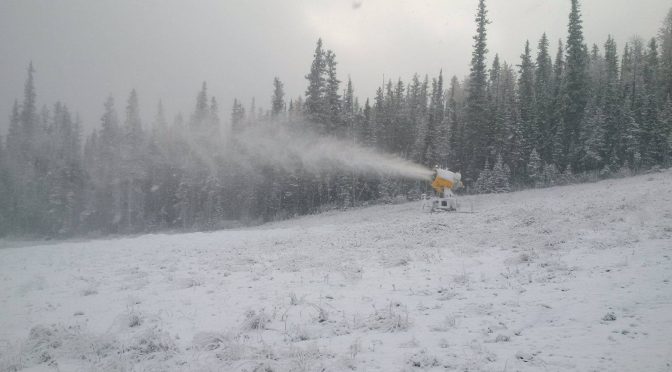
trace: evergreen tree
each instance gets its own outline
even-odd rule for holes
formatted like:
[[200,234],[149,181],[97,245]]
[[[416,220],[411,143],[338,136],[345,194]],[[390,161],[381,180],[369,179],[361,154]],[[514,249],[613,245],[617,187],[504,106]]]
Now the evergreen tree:
[[197,130],[203,130],[207,124],[209,117],[209,112],[207,90],[207,86],[206,82],[202,82],[202,87],[197,96],[196,102],[196,107],[190,123],[192,129]]
[[445,167],[446,160],[445,156],[448,132],[445,128],[444,115],[444,99],[443,78],[442,71],[437,79],[433,79],[430,106],[429,105],[427,132],[425,143],[425,149],[424,164],[430,166],[435,166],[437,165]]
[[528,164],[527,165],[527,174],[531,182],[534,187],[539,187],[542,181],[543,177],[542,173],[543,167],[542,161],[536,149],[533,149],[530,155]]
[[546,164],[543,168],[542,181],[544,186],[548,187],[556,185],[560,181],[561,175],[557,168],[554,164]]
[[326,75],[326,82],[324,96],[326,108],[326,112],[324,114],[326,118],[326,130],[328,134],[336,134],[343,135],[342,119],[341,114],[341,97],[339,93],[340,85],[340,80],[337,78],[335,54],[330,50],[328,50],[325,55]]
[[242,132],[244,128],[245,114],[245,110],[241,103],[236,99],[234,100],[231,112],[231,124],[232,130],[234,134]]
[[636,171],[641,165],[642,156],[641,155],[641,130],[639,124],[636,119],[635,114],[631,108],[631,100],[627,97],[624,101],[623,116],[624,124],[623,122],[624,129],[621,135],[621,141],[620,145],[622,149],[622,154],[623,160],[631,166]]
[[651,131],[651,140],[649,144],[649,156],[657,164],[668,166],[670,161],[670,153],[671,145],[670,140],[672,133],[672,100],[668,98],[665,104],[658,114],[658,117],[652,126]]
[[494,183],[493,172],[490,168],[488,160],[485,161],[484,167],[479,173],[478,177],[474,185],[474,191],[478,193],[489,193],[493,192],[494,188]]
[[325,100],[326,81],[325,77],[327,65],[321,39],[318,39],[310,72],[306,77],[308,81],[308,87],[305,94],[305,99],[304,108],[307,119],[319,124],[325,123],[327,118],[326,116],[327,108]]
[[618,154],[620,150],[618,136],[623,131],[622,124],[623,119],[621,111],[622,99],[619,77],[619,69],[616,43],[610,35],[605,44],[605,82],[603,102],[605,121],[604,136],[606,148],[605,150],[611,159],[607,162],[614,163],[618,163]]
[[[579,134],[585,108],[588,102],[589,93],[588,56],[587,47],[584,42],[583,31],[579,1],[577,0],[572,0],[569,19],[567,45],[566,76],[566,84],[567,104],[564,115],[565,133],[564,144],[566,155],[576,153],[580,145]],[[578,160],[574,155],[572,160],[577,164]]]
[[538,140],[535,146],[539,148],[540,155],[544,161],[549,162],[553,161],[553,141],[554,137],[553,124],[554,115],[553,110],[553,67],[551,57],[549,53],[549,40],[544,32],[538,44],[538,51],[536,61],[536,67],[534,81],[535,82],[534,89],[536,101],[535,111],[538,127]]
[[469,165],[465,172],[467,178],[477,174],[485,162],[487,156],[485,150],[490,140],[483,134],[487,132],[488,122],[487,79],[486,63],[487,45],[487,26],[490,22],[487,17],[487,12],[485,0],[479,0],[477,15],[475,19],[477,27],[476,35],[474,37],[474,48],[472,56],[466,103],[466,135],[465,144],[468,149]]
[[143,229],[144,217],[144,195],[142,189],[146,169],[144,149],[144,142],[145,140],[140,117],[138,97],[134,88],[129,96],[126,108],[126,114],[123,131],[122,148],[122,158],[121,179],[123,184],[122,205],[124,212],[122,218],[126,231],[133,232],[141,231]]
[[501,155],[497,155],[497,160],[492,170],[491,176],[492,178],[492,191],[496,193],[506,193],[511,191],[510,182],[510,170],[508,166],[504,163]]
[[659,37],[661,49],[660,62],[660,76],[662,89],[661,96],[664,98],[672,96],[672,7],[668,12],[659,33]]
[[519,99],[520,115],[522,126],[524,152],[527,153],[534,147],[540,145],[540,135],[537,122],[536,106],[535,81],[534,83],[535,68],[532,60],[529,40],[525,45],[524,53],[521,57],[520,76],[518,83],[519,89],[518,95]]
[[449,156],[450,160],[448,166],[452,169],[461,170],[464,165],[463,158],[463,143],[464,129],[460,118],[461,114],[460,110],[460,106],[458,102],[458,95],[461,90],[460,84],[456,76],[453,76],[450,83],[446,116],[449,120]]
[[558,48],[554,63],[553,74],[553,94],[552,123],[549,135],[552,136],[553,144],[552,149],[553,157],[553,162],[557,164],[561,167],[567,166],[567,152],[568,154],[567,139],[569,138],[568,129],[564,121],[568,98],[566,92],[565,70],[564,51],[562,40],[558,41]]
[[584,170],[599,170],[605,165],[606,155],[606,146],[604,136],[605,118],[602,109],[595,103],[591,101],[588,106],[581,126],[580,141],[582,146],[578,151],[577,157],[581,163]]
[[272,118],[276,119],[284,112],[285,108],[285,100],[284,85],[277,76],[274,78],[273,87],[274,87],[273,92],[271,103],[272,110],[271,111]]

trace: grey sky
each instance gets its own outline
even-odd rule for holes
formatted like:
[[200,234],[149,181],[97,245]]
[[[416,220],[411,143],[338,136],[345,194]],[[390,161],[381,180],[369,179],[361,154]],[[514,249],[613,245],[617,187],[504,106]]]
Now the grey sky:
[[[351,75],[358,97],[371,97],[384,77],[408,79],[415,72],[434,75],[442,68],[447,75],[465,76],[468,72],[477,0],[362,0],[208,0],[0,0],[0,127],[4,130],[13,100],[21,97],[27,64],[31,59],[35,65],[39,101],[50,105],[59,99],[81,115],[87,127],[98,126],[104,99],[112,93],[121,113],[131,87],[138,90],[146,126],[151,122],[157,101],[162,98],[171,118],[178,110],[189,114],[202,81],[207,80],[210,92],[219,99],[222,118],[228,118],[231,101],[238,96],[247,106],[254,95],[258,104],[268,108],[274,75],[280,76],[292,98],[302,94],[317,38],[322,37],[326,47],[335,50],[341,81]],[[565,39],[570,0],[488,0],[490,61],[496,51],[509,62],[517,63],[525,40],[530,39],[534,46],[542,33],[547,32],[555,50],[559,38]],[[586,41],[602,45],[609,32],[616,38],[620,49],[632,35],[655,36],[671,4],[668,0],[582,0]]]

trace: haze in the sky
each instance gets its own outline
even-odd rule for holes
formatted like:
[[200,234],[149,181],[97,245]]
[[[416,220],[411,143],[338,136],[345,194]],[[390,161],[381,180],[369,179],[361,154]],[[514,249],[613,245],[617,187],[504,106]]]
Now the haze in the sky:
[[[152,120],[158,99],[162,99],[171,116],[179,111],[190,113],[202,81],[208,81],[209,92],[219,98],[221,118],[228,118],[232,100],[237,97],[247,104],[256,96],[257,106],[269,107],[273,76],[280,76],[290,97],[303,95],[316,40],[322,36],[326,47],[335,51],[341,80],[351,75],[358,97],[371,97],[384,78],[402,77],[405,81],[415,73],[436,75],[441,68],[446,75],[465,76],[468,72],[477,0],[274,0],[260,1],[238,0],[61,0],[2,0],[0,5],[0,129],[5,132],[13,99],[21,98],[28,62],[35,64],[39,103],[52,105],[57,99],[63,101],[74,111],[80,112],[86,128],[98,127],[104,99],[112,93],[121,112],[130,89],[137,88],[141,102],[145,126]],[[542,33],[547,32],[555,50],[559,38],[565,38],[570,0],[488,0],[490,61],[495,52],[516,65],[526,39],[530,39],[534,46]],[[586,42],[602,45],[611,32],[620,47],[633,35],[654,37],[671,4],[668,0],[582,0]]]

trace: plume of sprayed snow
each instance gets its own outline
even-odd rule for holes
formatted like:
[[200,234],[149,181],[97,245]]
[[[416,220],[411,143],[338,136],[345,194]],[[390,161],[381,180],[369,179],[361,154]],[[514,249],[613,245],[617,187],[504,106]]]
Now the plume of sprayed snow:
[[375,150],[363,147],[351,142],[331,137],[320,136],[306,129],[306,125],[291,123],[287,125],[276,123],[268,124],[257,124],[245,130],[236,136],[237,141],[254,160],[264,165],[280,167],[287,171],[293,171],[300,169],[316,174],[326,171],[343,171],[366,175],[380,175],[420,180],[430,180],[434,172],[426,167],[389,154],[385,154]]

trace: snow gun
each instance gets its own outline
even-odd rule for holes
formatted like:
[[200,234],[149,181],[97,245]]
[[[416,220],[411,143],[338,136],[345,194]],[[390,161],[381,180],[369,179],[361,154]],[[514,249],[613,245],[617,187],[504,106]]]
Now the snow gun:
[[426,194],[422,196],[423,202],[423,210],[428,212],[441,211],[457,211],[457,201],[452,191],[463,187],[461,180],[461,174],[458,172],[454,172],[436,167],[432,176],[433,180],[431,185],[435,192],[434,196],[428,197]]

